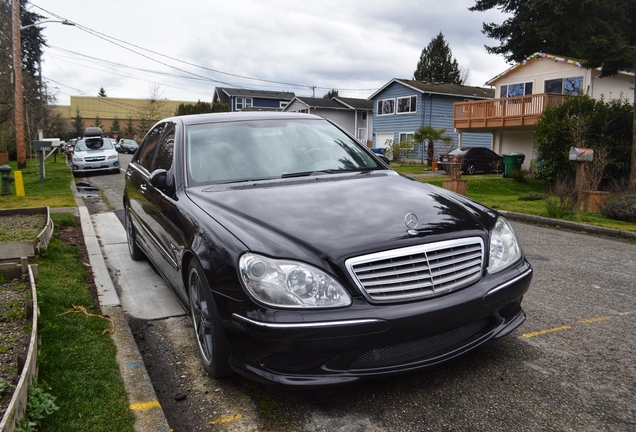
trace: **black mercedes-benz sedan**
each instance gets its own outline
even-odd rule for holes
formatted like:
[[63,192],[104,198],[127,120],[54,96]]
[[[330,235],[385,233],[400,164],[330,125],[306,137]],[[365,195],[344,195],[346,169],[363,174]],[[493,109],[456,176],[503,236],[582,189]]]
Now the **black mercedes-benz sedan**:
[[196,115],[170,118],[158,122],[147,134],[127,169],[124,202],[128,243],[132,259],[149,259],[190,313],[203,364],[212,377],[223,377],[235,371],[257,381],[295,386],[327,385],[416,370],[448,361],[517,328],[526,319],[520,303],[531,282],[532,268],[525,258],[511,225],[497,212],[464,197],[397,174],[380,158],[342,129],[322,118],[306,114],[253,112]]

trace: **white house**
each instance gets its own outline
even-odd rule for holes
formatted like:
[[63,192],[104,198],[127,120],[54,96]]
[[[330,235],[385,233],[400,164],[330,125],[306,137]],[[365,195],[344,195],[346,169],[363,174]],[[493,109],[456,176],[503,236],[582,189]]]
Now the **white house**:
[[534,132],[536,123],[546,106],[559,104],[569,95],[579,95],[586,94],[595,99],[613,100],[621,97],[633,103],[634,87],[634,73],[622,72],[615,76],[600,78],[601,70],[582,68],[582,61],[543,53],[535,53],[523,62],[515,65],[488,81],[486,85],[495,87],[496,98],[488,101],[462,102],[454,104],[453,125],[459,133],[472,132],[493,133],[493,150],[500,154],[518,152],[526,155],[523,168],[528,169],[534,156]]
[[373,130],[373,102],[365,99],[361,99],[337,97],[331,99],[325,98],[302,97],[296,96],[282,111],[310,113],[317,115],[330,120],[343,128],[370,147],[371,139],[371,134]]

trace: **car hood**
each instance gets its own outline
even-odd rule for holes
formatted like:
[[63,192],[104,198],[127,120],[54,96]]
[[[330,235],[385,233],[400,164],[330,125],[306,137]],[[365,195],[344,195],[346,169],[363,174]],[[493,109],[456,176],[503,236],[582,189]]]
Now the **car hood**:
[[[401,176],[392,171],[378,171],[368,174],[320,176],[240,185],[188,188],[187,195],[199,207],[233,234],[252,251],[275,256],[320,261],[340,262],[352,256],[445,239],[485,234],[494,224],[496,213],[478,204],[437,187]],[[416,215],[419,225],[409,232],[404,219],[410,213]]]

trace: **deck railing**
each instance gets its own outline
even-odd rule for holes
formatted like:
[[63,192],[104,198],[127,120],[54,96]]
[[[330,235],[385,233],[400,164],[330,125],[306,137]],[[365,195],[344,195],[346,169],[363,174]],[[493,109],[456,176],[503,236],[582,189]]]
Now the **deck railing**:
[[466,102],[458,102],[454,104],[454,128],[460,129],[481,128],[489,128],[511,126],[519,126],[534,125],[546,107],[560,104],[568,95],[544,93],[517,97]]

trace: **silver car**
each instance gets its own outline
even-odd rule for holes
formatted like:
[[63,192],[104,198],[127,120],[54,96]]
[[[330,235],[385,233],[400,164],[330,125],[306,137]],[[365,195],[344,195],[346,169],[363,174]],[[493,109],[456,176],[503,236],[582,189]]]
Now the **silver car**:
[[119,156],[112,142],[109,138],[97,137],[89,137],[77,141],[72,157],[72,167],[74,176],[94,172],[108,172],[119,173],[120,169]]

